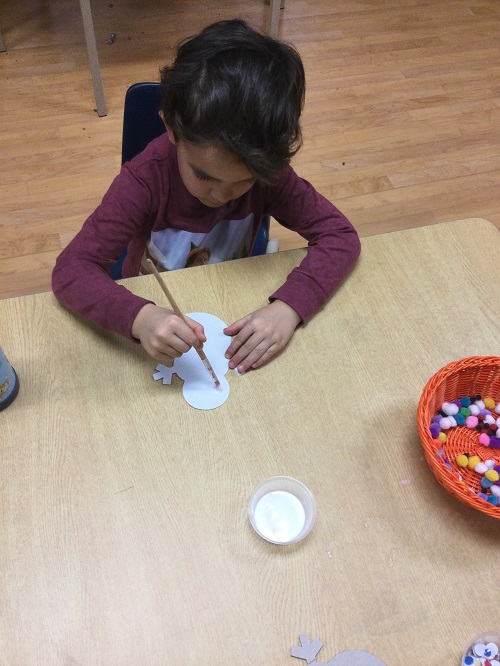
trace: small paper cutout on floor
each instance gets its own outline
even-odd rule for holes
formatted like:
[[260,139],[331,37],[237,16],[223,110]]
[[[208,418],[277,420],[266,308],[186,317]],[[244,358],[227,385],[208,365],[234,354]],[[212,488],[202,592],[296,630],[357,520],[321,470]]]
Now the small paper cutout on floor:
[[327,662],[316,661],[316,657],[324,645],[317,639],[311,642],[307,634],[303,634],[299,637],[301,645],[292,647],[291,653],[292,657],[305,660],[309,666],[386,666],[386,664],[372,654],[364,651],[356,650],[349,650],[338,654]]

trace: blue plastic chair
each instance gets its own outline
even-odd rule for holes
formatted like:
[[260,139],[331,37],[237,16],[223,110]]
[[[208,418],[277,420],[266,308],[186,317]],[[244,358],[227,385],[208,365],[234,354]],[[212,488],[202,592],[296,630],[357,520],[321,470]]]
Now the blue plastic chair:
[[[158,113],[163,92],[159,83],[146,82],[133,84],[127,91],[125,96],[122,141],[122,164],[130,160],[145,149],[151,141],[166,131],[164,124]],[[252,257],[265,254],[269,236],[270,216],[264,216],[259,227],[252,252]],[[116,263],[110,268],[109,273],[114,280],[122,278],[122,266],[128,250],[125,247]]]

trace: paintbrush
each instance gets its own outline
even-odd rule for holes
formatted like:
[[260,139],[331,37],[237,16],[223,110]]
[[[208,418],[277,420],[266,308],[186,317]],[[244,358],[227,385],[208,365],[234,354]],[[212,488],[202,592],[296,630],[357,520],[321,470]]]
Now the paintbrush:
[[[153,273],[166,296],[174,312],[178,316],[189,326],[187,319],[179,308],[168,288],[153,262],[148,257],[147,261],[148,265]],[[206,355],[202,349],[194,348],[214,381],[216,388],[220,389],[220,383]]]

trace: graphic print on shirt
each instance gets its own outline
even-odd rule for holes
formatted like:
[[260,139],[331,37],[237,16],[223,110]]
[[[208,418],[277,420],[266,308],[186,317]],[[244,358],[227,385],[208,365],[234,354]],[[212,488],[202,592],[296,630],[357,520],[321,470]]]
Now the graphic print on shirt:
[[251,250],[253,231],[254,216],[251,212],[247,217],[241,220],[222,220],[208,233],[195,233],[170,228],[152,233],[145,252],[146,256],[152,259],[159,271],[167,271],[236,259],[249,256]]
[[208,263],[210,259],[211,255],[211,251],[209,247],[198,247],[191,242],[191,250],[188,255],[186,261],[185,267],[200,266]]

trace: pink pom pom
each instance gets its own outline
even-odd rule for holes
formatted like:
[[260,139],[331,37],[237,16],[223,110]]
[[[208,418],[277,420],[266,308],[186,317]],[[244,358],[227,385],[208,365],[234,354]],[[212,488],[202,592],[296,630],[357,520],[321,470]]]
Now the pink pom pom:
[[467,427],[471,429],[475,428],[478,424],[478,419],[476,416],[470,415],[472,416],[467,417],[466,422]]
[[479,443],[485,446],[489,446],[490,440],[489,436],[485,433],[481,433],[479,437]]

